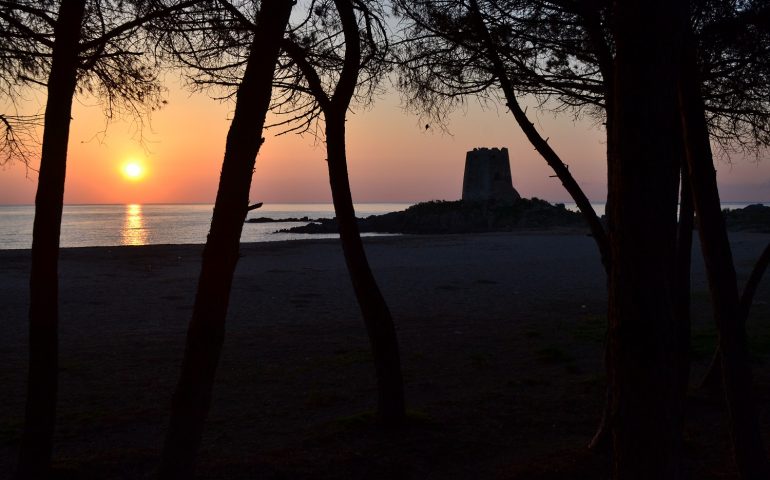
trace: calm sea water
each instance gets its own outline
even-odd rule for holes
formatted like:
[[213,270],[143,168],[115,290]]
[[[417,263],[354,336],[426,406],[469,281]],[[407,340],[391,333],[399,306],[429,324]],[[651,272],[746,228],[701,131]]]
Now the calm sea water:
[[[201,244],[205,242],[211,219],[213,205],[195,204],[182,205],[131,204],[127,205],[65,205],[62,223],[61,247],[72,247],[167,244]],[[34,206],[0,206],[0,249],[26,249],[31,247],[31,237],[34,214]],[[250,212],[249,217],[293,218],[334,218],[333,206],[329,204],[267,204],[260,209]],[[319,238],[335,238],[335,234],[321,235],[274,233],[279,230],[304,223],[279,222],[262,224],[248,223],[244,225],[241,240],[245,242],[257,242]],[[398,203],[360,204],[355,207],[359,217],[404,210],[410,204]],[[744,208],[748,203],[723,203],[723,208]],[[604,203],[595,203],[594,207],[599,215],[604,214]],[[575,210],[575,204],[565,203],[566,208]]]
[[[70,247],[169,244],[205,244],[214,206],[203,204],[168,205],[152,204],[129,204],[125,205],[66,205],[63,212],[61,238],[61,247]],[[0,249],[30,249],[34,210],[34,206],[0,206]],[[266,204],[262,208],[250,212],[248,218],[258,217],[281,218],[334,218],[333,206],[329,204]],[[335,234],[321,235],[273,233],[280,229],[301,225],[305,223],[278,222],[261,224],[248,223],[244,224],[241,240],[245,242],[258,242],[330,237],[335,238]],[[410,204],[361,204],[356,206],[357,216],[363,216],[386,213],[406,209]]]

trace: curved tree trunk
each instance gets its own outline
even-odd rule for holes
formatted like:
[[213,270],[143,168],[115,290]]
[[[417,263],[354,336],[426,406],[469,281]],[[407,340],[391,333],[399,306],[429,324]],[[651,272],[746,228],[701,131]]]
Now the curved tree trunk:
[[[740,299],[740,319],[744,324],[747,322],[754,296],[764,274],[770,262],[770,243],[765,248],[760,256],[757,260],[747,281]],[[706,373],[701,381],[701,387],[709,390],[713,392],[720,390],[722,386],[721,363],[721,357],[718,345],[714,355]]]
[[378,416],[381,423],[386,426],[395,426],[405,422],[405,407],[403,383],[397,337],[393,319],[369,266],[356,220],[348,176],[345,141],[345,113],[347,105],[325,112],[327,155],[330,182],[334,206],[339,228],[341,242],[346,263],[356,296],[366,327],[372,350],[378,386]]
[[728,235],[722,214],[708,132],[697,74],[694,52],[690,51],[685,63],[684,76],[679,89],[680,110],[695,207],[699,222],[699,233],[704,260],[706,267],[719,337],[719,345],[723,378],[735,458],[742,479],[770,479],[770,465],[759,425],[759,419],[753,391],[745,324],[742,314],[737,282]]
[[271,99],[273,75],[280,51],[279,46],[287,25],[293,2],[289,0],[263,0],[244,76],[238,90],[235,110],[228,135],[218,191],[210,230],[204,250],[201,270],[192,317],[189,327],[180,380],[173,398],[170,424],[166,437],[161,460],[160,477],[166,479],[183,479],[192,477],[206,417],[209,410],[214,379],[224,338],[225,322],[233,276],[239,254],[240,236],[247,212],[249,191],[256,157],[262,142],[262,131]]
[[[329,179],[344,256],[354,290],[366,327],[372,350],[378,386],[378,419],[383,426],[396,426],[404,423],[406,417],[403,382],[396,331],[390,312],[371,271],[360,236],[352,199],[347,168],[345,131],[346,113],[356,88],[362,63],[359,26],[352,0],[333,0],[339,14],[345,41],[344,62],[331,97],[325,90],[318,72],[308,61],[305,49],[289,39],[284,43],[287,53],[295,61],[307,80],[309,93],[313,95],[324,115]],[[356,8],[367,9],[362,3]]]
[[17,476],[21,479],[33,479],[46,478],[50,468],[57,396],[58,342],[58,265],[60,232],[72,103],[76,87],[78,64],[78,45],[86,0],[62,1],[54,31],[55,37],[48,86],[41,160],[35,206],[30,283],[29,338],[29,367],[26,411]]
[[496,46],[482,17],[477,1],[471,0],[470,7],[493,69],[493,74],[497,77],[509,108],[520,128],[532,145],[548,164],[562,183],[565,189],[574,200],[589,228],[598,248],[605,271],[609,271],[609,245],[606,232],[592,205],[580,186],[569,171],[568,167],[537,130],[518,102],[513,85],[506,71],[505,66],[497,50]]

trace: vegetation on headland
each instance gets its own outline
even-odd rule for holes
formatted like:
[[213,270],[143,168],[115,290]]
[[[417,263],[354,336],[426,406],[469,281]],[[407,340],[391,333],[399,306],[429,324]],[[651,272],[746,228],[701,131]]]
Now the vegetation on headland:
[[765,206],[761,204],[753,204],[741,209],[723,210],[723,213],[728,230],[739,231],[749,231],[766,233],[770,233],[770,206]]
[[[358,219],[360,231],[370,233],[397,233],[420,234],[499,232],[521,230],[569,228],[582,228],[586,223],[579,213],[569,210],[562,204],[552,204],[544,200],[534,197],[521,199],[511,204],[436,200],[418,203],[402,211],[370,216]],[[741,209],[724,209],[723,213],[727,228],[732,231],[770,232],[770,206],[753,204]],[[283,233],[302,233],[317,234],[338,232],[335,218],[311,218],[304,216],[277,219],[262,217],[248,219],[246,223],[308,222],[304,225],[278,230]]]
[[[450,201],[432,201],[415,204],[403,211],[394,212],[357,219],[361,232],[378,233],[443,234],[450,233],[472,233],[529,229],[548,229],[566,227],[572,228],[585,226],[585,222],[580,214],[566,209],[563,204],[553,204],[537,198],[526,199],[522,198],[510,204],[480,202]],[[306,225],[281,230],[281,232],[298,233],[335,233],[337,229],[336,219],[316,219]]]

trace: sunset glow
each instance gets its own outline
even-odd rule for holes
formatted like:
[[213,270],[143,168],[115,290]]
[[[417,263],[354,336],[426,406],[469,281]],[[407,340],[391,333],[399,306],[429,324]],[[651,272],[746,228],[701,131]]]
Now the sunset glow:
[[145,169],[142,164],[135,160],[131,160],[123,165],[122,170],[121,169],[123,175],[127,180],[136,181],[141,180],[145,175]]
[[[101,107],[78,102],[74,107],[64,203],[212,203],[215,198],[232,107],[177,87],[169,89],[169,105],[152,115],[152,127],[139,131],[130,118],[113,119],[104,137],[105,121]],[[371,110],[354,108],[347,125],[347,156],[353,198],[357,202],[415,202],[439,199],[460,199],[466,152],[476,147],[508,147],[514,186],[525,198],[534,196],[552,201],[567,202],[571,199],[546,163],[530,145],[507,111],[470,104],[447,118],[449,135],[436,126],[426,130],[424,121],[403,111],[396,95],[383,96]],[[280,135],[277,128],[264,131],[265,141],[257,157],[250,197],[268,203],[331,202],[324,142],[309,135]],[[578,121],[535,112],[531,116],[553,148],[560,154],[593,202],[606,200],[606,143],[602,126],[589,120]],[[759,162],[737,157],[716,162],[721,195],[724,201],[766,201],[770,196],[770,164],[764,151]],[[0,169],[0,204],[34,204],[37,174],[19,161]],[[536,112],[534,103],[529,111]]]

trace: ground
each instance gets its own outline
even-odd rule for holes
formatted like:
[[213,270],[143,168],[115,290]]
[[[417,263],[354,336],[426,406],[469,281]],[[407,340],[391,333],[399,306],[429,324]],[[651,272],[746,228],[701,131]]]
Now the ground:
[[[602,364],[606,305],[605,279],[592,238],[580,233],[532,233],[368,238],[367,247],[376,276],[391,307],[400,338],[410,422],[405,428],[381,430],[374,421],[375,387],[368,345],[338,244],[334,240],[246,245],[237,271],[224,349],[199,461],[198,478],[260,479],[571,479],[608,477],[608,455],[586,450],[602,411],[605,383]],[[177,375],[199,267],[201,246],[154,246],[146,247],[67,249],[62,252],[60,393],[54,462],[59,479],[149,478],[155,468]],[[685,436],[688,467],[696,479],[737,479],[731,460],[722,398],[695,387],[710,358],[714,336],[702,266],[696,250],[694,271],[693,384],[690,392]],[[0,251],[0,303],[3,307],[0,346],[0,477],[13,470],[22,425],[26,353],[27,251]],[[758,292],[750,324],[764,433],[770,433],[767,405],[770,398],[770,307],[770,288],[766,280]],[[753,261],[770,238],[768,234],[742,233],[731,236],[740,278],[746,279]]]

